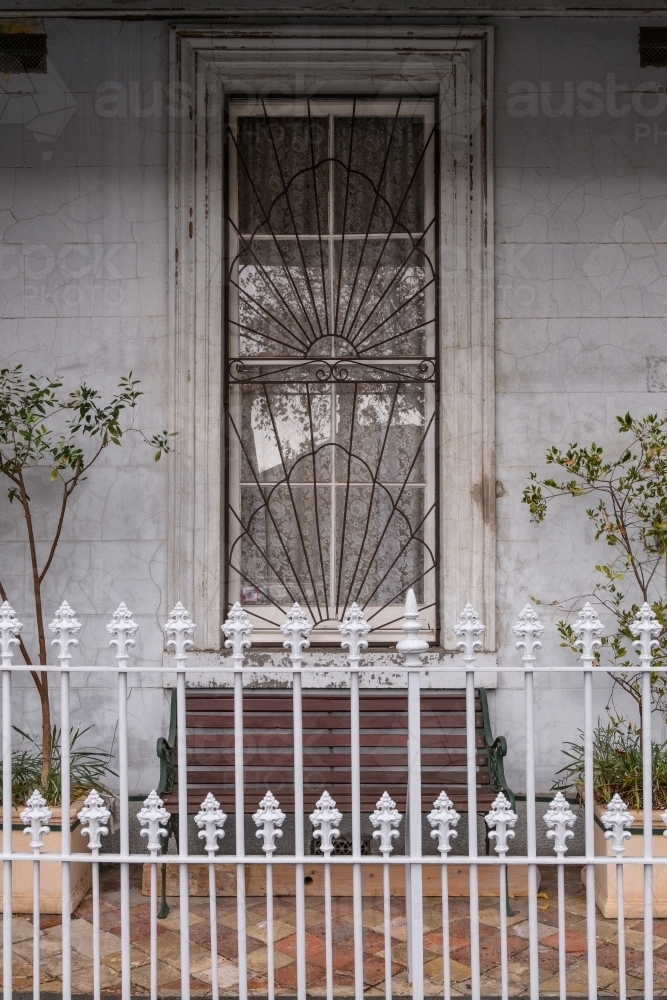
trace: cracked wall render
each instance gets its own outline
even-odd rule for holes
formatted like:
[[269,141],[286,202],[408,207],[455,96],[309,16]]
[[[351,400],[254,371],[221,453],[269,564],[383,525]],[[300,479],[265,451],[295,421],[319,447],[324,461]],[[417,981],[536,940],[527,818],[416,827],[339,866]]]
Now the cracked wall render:
[[[590,543],[583,508],[563,502],[541,526],[531,525],[519,498],[529,469],[542,469],[546,446],[593,439],[614,448],[616,413],[664,411],[667,363],[665,308],[667,304],[667,121],[664,69],[639,69],[636,19],[523,20],[499,22],[496,38],[495,150],[497,409],[498,544],[497,548],[499,663],[516,662],[511,627],[519,610],[532,596],[546,602],[590,592],[601,549]],[[167,115],[180,107],[167,88],[167,27],[157,22],[48,19],[49,70],[44,79],[10,77],[0,85],[0,331],[3,360],[35,372],[59,373],[67,385],[85,379],[108,390],[131,368],[144,384],[137,421],[152,432],[170,424],[167,324]],[[166,619],[167,459],[156,465],[145,446],[129,442],[121,449],[109,449],[72,508],[46,593],[49,610],[65,595],[84,623],[78,662],[109,662],[104,625],[121,599],[131,607],[140,626],[135,656],[147,666],[162,663],[160,624]],[[580,692],[563,676],[538,684],[539,784],[547,789],[553,777],[553,753],[580,726]],[[167,701],[155,677],[145,675],[133,700],[133,789],[146,792],[157,780],[154,738],[167,730]],[[1,502],[2,580],[19,615],[30,630],[26,556],[18,511]],[[518,679],[501,678],[492,702],[495,730],[508,735],[510,782],[522,788],[522,695]],[[555,613],[541,607],[548,632],[542,657],[563,662],[568,657],[554,638]],[[74,720],[89,719],[100,700],[86,685],[76,694]],[[26,725],[37,725],[37,699],[27,684],[21,701]],[[95,713],[101,740],[111,739],[115,723],[112,710]],[[601,676],[596,708],[603,712],[608,684]],[[47,518],[48,495],[39,496],[41,517]]]

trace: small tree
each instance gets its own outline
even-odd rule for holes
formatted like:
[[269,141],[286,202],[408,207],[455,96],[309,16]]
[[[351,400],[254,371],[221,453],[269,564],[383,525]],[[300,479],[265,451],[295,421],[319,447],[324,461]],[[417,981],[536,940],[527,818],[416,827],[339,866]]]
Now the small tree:
[[[120,446],[125,433],[135,432],[154,449],[156,461],[169,450],[167,431],[149,438],[132,426],[136,403],[140,395],[139,382],[130,374],[120,380],[116,393],[106,405],[102,403],[100,393],[84,383],[68,395],[59,393],[63,383],[43,377],[26,376],[19,365],[0,370],[0,472],[8,482],[8,500],[20,506],[25,526],[30,562],[38,647],[36,661],[31,657],[22,638],[19,647],[26,664],[45,666],[47,662],[47,647],[42,596],[44,581],[52,564],[61,536],[69,502],[74,492],[85,480],[89,471],[110,443]],[[35,522],[28,480],[35,474],[45,476],[57,493],[53,498],[56,523],[44,555],[35,533]],[[32,670],[31,674],[40,698],[42,723],[41,785],[48,787],[53,753],[48,671]],[[6,589],[0,580],[0,595],[3,601],[8,599]],[[123,416],[130,417],[123,426]]]
[[[628,667],[628,673],[613,674],[612,703],[616,685],[636,701],[641,721],[641,674],[636,671],[636,661],[629,658],[633,637],[629,627],[643,601],[650,604],[662,628],[654,655],[657,666],[667,665],[667,607],[664,600],[665,562],[667,551],[667,419],[652,415],[637,420],[627,413],[618,417],[618,432],[631,438],[619,458],[606,459],[602,448],[594,443],[580,448],[575,442],[564,452],[554,446],[546,452],[546,462],[563,470],[565,478],[539,480],[535,471],[530,474],[531,483],[523,492],[523,502],[527,504],[533,521],[543,522],[549,504],[559,497],[590,498],[598,502],[586,509],[596,540],[603,538],[612,551],[611,560],[595,567],[601,579],[592,594],[616,619],[616,631],[601,640],[616,666]],[[653,709],[667,716],[667,676],[654,671],[651,676]],[[575,637],[571,625],[564,619],[557,623],[563,646],[574,649]],[[560,610],[570,610],[578,599],[554,602]]]

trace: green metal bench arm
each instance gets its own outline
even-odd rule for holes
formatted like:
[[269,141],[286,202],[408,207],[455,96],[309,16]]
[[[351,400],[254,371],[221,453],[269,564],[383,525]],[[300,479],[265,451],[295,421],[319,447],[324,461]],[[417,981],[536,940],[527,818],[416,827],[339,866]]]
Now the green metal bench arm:
[[482,711],[485,747],[487,758],[491,789],[496,792],[503,792],[508,799],[514,811],[516,807],[516,800],[514,792],[509,788],[504,772],[504,759],[507,754],[507,743],[504,736],[500,736],[494,739],[491,730],[487,692],[485,688],[479,688],[479,694]]

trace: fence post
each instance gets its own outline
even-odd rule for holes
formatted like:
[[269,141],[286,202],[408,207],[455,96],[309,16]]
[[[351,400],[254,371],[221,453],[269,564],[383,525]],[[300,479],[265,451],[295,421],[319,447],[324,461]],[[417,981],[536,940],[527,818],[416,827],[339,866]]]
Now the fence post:
[[[70,783],[70,676],[68,668],[71,659],[70,646],[78,646],[77,636],[82,626],[74,617],[74,612],[65,600],[56,612],[55,619],[48,626],[54,637],[51,644],[59,646],[60,650],[58,657],[61,681],[61,733],[60,737],[61,765],[61,849],[63,856],[67,857],[71,852],[70,811],[71,798]],[[70,862],[63,859],[61,868],[62,882],[62,992],[63,1000],[70,1000],[71,996],[71,875]]]
[[[33,854],[33,944],[32,952],[33,956],[33,1000],[39,1000],[40,994],[40,918],[41,914],[40,897],[40,851],[43,846],[42,835],[51,832],[48,824],[52,817],[52,812],[46,805],[46,800],[36,789],[27,800],[26,807],[20,814],[21,821],[24,825],[24,834],[31,837],[30,844]],[[14,996],[11,991],[9,997]]]
[[5,858],[3,865],[3,997],[8,998],[12,996],[13,975],[12,966],[12,862],[9,856],[12,852],[12,747],[11,682],[12,655],[13,647],[20,644],[19,636],[23,626],[18,620],[8,602],[4,601],[0,609],[0,656],[2,671],[2,758],[3,792],[2,800],[3,816],[3,851]]
[[[410,848],[410,909],[413,1000],[423,1000],[423,922],[422,867],[418,860],[422,855],[421,731],[420,679],[421,671],[421,654],[428,649],[428,643],[417,636],[422,626],[418,619],[418,606],[414,590],[410,589],[407,594],[402,625],[405,637],[398,642],[396,648],[404,657],[404,662],[408,672],[408,816],[407,820]],[[409,903],[406,898],[406,914]]]
[[[167,649],[173,648],[177,675],[177,756],[178,778],[178,852],[181,859],[188,859],[187,768],[185,673],[186,650],[194,645],[192,638],[196,627],[187,610],[179,601],[172,611],[164,627],[164,632],[168,638]],[[181,1000],[190,1000],[189,918],[188,864],[184,861],[179,864],[179,898],[181,977]]]
[[[360,783],[360,724],[359,679],[360,653],[368,646],[367,637],[370,627],[360,607],[355,601],[346,613],[339,629],[342,636],[341,647],[348,650],[348,662],[350,673],[350,716],[352,849],[353,857],[361,857],[361,806]],[[361,863],[353,863],[353,925],[355,1000],[363,1000],[364,990],[363,967],[363,916]]]
[[[129,757],[128,753],[127,676],[129,649],[135,645],[134,637],[139,627],[132,619],[131,612],[122,601],[105,628],[111,637],[109,645],[116,648],[116,657],[118,668],[119,754],[119,772],[120,852],[123,857],[129,855]],[[121,984],[122,1000],[130,1000],[131,992],[130,894],[130,863],[120,863],[121,940]]]
[[566,965],[566,944],[564,866],[563,858],[567,850],[567,841],[574,836],[572,829],[576,820],[569,804],[560,791],[551,802],[548,810],[544,815],[543,819],[548,829],[545,837],[554,841],[554,850],[559,860],[557,877],[558,881],[558,924],[559,946],[559,992],[560,1000],[567,1000]]
[[[170,818],[170,814],[164,807],[164,803],[153,789],[144,802],[142,808],[137,815],[140,825],[145,828],[140,831],[140,836],[147,839],[147,847],[151,857],[150,874],[150,990],[151,1000],[157,1000],[157,958],[157,856],[160,849],[160,839],[168,836],[166,825]],[[182,937],[181,939],[181,956],[182,954]],[[189,969],[188,971],[188,986],[189,984]]]
[[531,606],[527,604],[521,612],[513,630],[517,639],[516,648],[524,650],[522,662],[524,669],[526,770],[526,808],[528,871],[529,960],[530,992],[531,1000],[538,1000],[539,994],[537,880],[536,848],[534,721],[534,673],[535,651],[542,648],[541,638],[544,628]]
[[476,611],[467,603],[453,629],[457,639],[457,648],[463,652],[466,684],[466,751],[468,818],[468,840],[470,909],[471,987],[473,1000],[479,1000],[481,987],[479,928],[479,900],[478,867],[474,860],[478,856],[477,833],[477,818],[476,769],[475,684],[474,669],[476,657],[475,652],[482,649],[482,639],[485,629]]
[[586,870],[587,936],[587,959],[588,991],[590,1000],[594,1000],[597,995],[596,939],[595,865],[591,862],[595,855],[594,842],[594,821],[595,799],[593,757],[593,727],[592,676],[595,651],[601,647],[601,637],[604,627],[590,602],[586,602],[573,626],[573,631],[577,639],[576,645],[582,649],[581,660],[584,672],[584,790]]
[[[652,782],[651,677],[652,651],[658,644],[656,637],[663,630],[649,604],[644,602],[636,618],[630,625],[631,633],[637,637],[632,645],[639,651],[641,676],[642,788],[644,856],[647,860],[652,858]],[[653,864],[649,861],[644,867],[644,1000],[653,1000]]]
[[273,877],[273,867],[270,861],[276,848],[275,839],[284,835],[281,828],[286,817],[280,808],[279,802],[271,792],[268,791],[259,804],[259,808],[253,816],[254,823],[260,828],[256,832],[256,837],[264,841],[263,846],[267,861],[266,868],[266,908],[267,916],[266,931],[267,953],[267,988],[268,1000],[274,1000],[275,994],[274,920]]
[[[225,636],[225,647],[231,649],[234,685],[234,748],[235,778],[235,848],[237,859],[241,859],[245,856],[244,756],[243,693],[243,673],[245,650],[250,647],[253,626],[241,604],[236,601],[221,629]],[[247,993],[246,903],[245,886],[245,864],[237,860],[236,870],[239,991],[240,1000],[246,1000]]]
[[309,647],[309,636],[312,626],[298,604],[295,602],[280,630],[285,637],[283,646],[289,650],[292,669],[293,693],[294,778],[295,844],[295,854],[297,861],[295,868],[297,993],[299,1000],[305,1000],[306,994],[305,911],[304,856],[304,808],[303,761],[302,681],[301,672],[303,650]]

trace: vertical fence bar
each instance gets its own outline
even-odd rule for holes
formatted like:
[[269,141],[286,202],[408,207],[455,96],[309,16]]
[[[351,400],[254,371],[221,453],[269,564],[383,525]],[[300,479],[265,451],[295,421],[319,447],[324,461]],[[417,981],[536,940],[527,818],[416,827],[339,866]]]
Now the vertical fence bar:
[[[180,949],[181,969],[181,1000],[190,1000],[189,917],[188,854],[188,815],[187,758],[185,676],[186,649],[193,646],[192,636],[196,627],[183,605],[178,601],[164,627],[165,634],[172,637],[167,641],[167,648],[173,648],[177,677],[177,756],[178,782],[178,829],[179,885]],[[153,864],[152,877],[156,878],[157,870]]]
[[595,650],[601,647],[600,637],[605,628],[590,603],[586,602],[573,626],[573,630],[582,651],[581,659],[584,675],[584,788],[586,878],[587,961],[588,991],[590,1000],[597,998],[595,866],[592,862],[595,855],[594,837],[595,807],[593,756],[593,723],[592,678]]
[[544,822],[548,828],[546,836],[554,841],[554,850],[560,860],[557,871],[559,975],[559,1000],[566,1000],[567,993],[566,974],[565,898],[564,874],[565,868],[563,861],[564,855],[567,850],[567,841],[574,836],[572,829],[576,820],[569,804],[562,793],[558,792],[550,804],[549,810],[544,814]]
[[630,829],[634,821],[634,816],[629,813],[624,802],[616,793],[601,816],[601,823],[606,829],[605,838],[609,840],[616,859],[617,919],[618,939],[619,975],[619,1000],[624,1000],[627,994],[626,971],[623,866],[621,862],[622,856],[625,850],[625,841],[631,838]]
[[[129,757],[128,753],[127,676],[129,649],[135,645],[134,637],[139,627],[132,619],[131,612],[122,601],[105,628],[111,637],[109,645],[116,648],[118,696],[119,737],[118,752],[119,767],[120,829],[120,854],[126,857],[129,853]],[[128,862],[120,862],[121,968],[121,986],[122,1000],[130,1000],[131,992],[130,892],[130,868]]]
[[295,855],[297,860],[295,867],[296,941],[297,993],[299,1000],[305,1000],[306,994],[305,907],[304,860],[304,811],[303,754],[302,686],[301,681],[302,653],[309,645],[308,636],[312,628],[301,608],[295,603],[280,629],[285,637],[283,644],[290,652],[293,688],[294,788]]
[[52,817],[52,812],[46,805],[46,801],[39,791],[35,790],[28,799],[25,809],[21,812],[20,817],[24,827],[24,834],[30,836],[30,847],[33,853],[33,940],[32,945],[33,967],[33,1000],[39,1000],[40,992],[40,902],[40,852],[43,845],[42,835],[51,832],[48,824]]
[[[402,818],[388,792],[385,791],[376,805],[376,809],[370,817],[371,823],[375,829],[372,838],[380,840],[380,851],[386,861],[393,849],[392,841],[399,835],[398,827]],[[383,916],[384,938],[385,1000],[391,1000],[393,991],[392,986],[392,945],[391,922],[391,888],[390,865],[386,862],[383,867]]]
[[342,815],[336,806],[335,801],[325,789],[317,803],[314,811],[310,816],[310,820],[314,827],[314,839],[319,840],[320,849],[326,860],[324,867],[325,934],[325,959],[326,993],[327,1000],[333,1000],[333,955],[331,889],[331,866],[328,862],[333,850],[333,840],[338,837],[340,832],[338,827],[342,819]]
[[529,962],[530,988],[531,1000],[538,1000],[539,992],[538,912],[537,907],[536,819],[534,731],[534,677],[533,668],[535,660],[534,652],[541,647],[540,637],[544,630],[531,606],[525,605],[512,632],[517,636],[516,649],[525,649],[521,660],[524,668],[525,720],[526,788],[526,808],[528,871]]
[[99,852],[101,845],[100,836],[108,834],[108,827],[104,825],[110,818],[110,813],[99,793],[96,789],[92,789],[86,799],[84,806],[79,812],[77,817],[82,825],[82,834],[88,836],[88,846],[93,855],[92,868],[93,935],[93,1000],[100,1000],[101,994],[101,966],[100,917]]
[[652,847],[653,814],[652,801],[652,774],[651,677],[652,651],[658,644],[656,637],[662,630],[649,604],[645,602],[630,626],[631,631],[637,638],[632,645],[639,651],[641,670],[641,734],[642,758],[642,794],[644,857],[648,860],[644,867],[644,1000],[653,1000],[653,882]]
[[19,635],[23,627],[8,602],[4,601],[0,609],[0,659],[2,671],[2,763],[3,785],[2,805],[3,811],[3,851],[5,858],[3,865],[3,996],[7,1000],[12,997],[13,978],[12,965],[12,862],[9,858],[12,852],[12,723],[11,686],[12,648],[20,643]]
[[[361,857],[361,792],[359,674],[361,651],[368,646],[367,636],[370,628],[361,609],[356,602],[351,605],[339,627],[342,636],[341,647],[348,650],[348,662],[350,673],[350,751],[352,848],[353,858]],[[363,957],[363,912],[361,863],[354,861],[352,869],[353,895],[353,933],[355,1000],[362,1000],[364,992]]]
[[502,1000],[507,1000],[509,994],[508,973],[507,909],[508,900],[507,889],[507,866],[504,860],[508,850],[508,840],[515,837],[514,828],[518,819],[517,815],[511,808],[511,803],[501,791],[494,800],[491,810],[485,817],[485,821],[490,830],[489,839],[495,841],[495,849],[499,856],[501,861],[499,868],[500,889],[499,896],[499,915],[501,954],[501,982]]
[[[458,825],[460,817],[446,793],[442,791],[434,803],[434,808],[428,816],[428,821],[432,828],[431,838],[438,840],[438,849],[444,863],[451,848],[450,840],[459,836],[454,828]],[[449,950],[450,941],[449,930],[448,871],[447,864],[443,863],[441,869],[442,946],[443,950],[443,994],[444,1000],[450,1000],[451,994],[451,966]]]
[[247,1000],[247,931],[245,877],[245,865],[242,860],[245,856],[244,752],[243,691],[243,674],[244,652],[251,644],[250,636],[253,628],[246,613],[239,602],[235,602],[226,621],[221,628],[225,636],[225,646],[231,649],[234,689],[234,746],[235,804],[235,849],[237,858],[236,871],[238,963],[239,987],[239,1000]]
[[260,803],[258,811],[254,814],[253,820],[259,828],[255,836],[264,840],[263,847],[267,860],[266,869],[266,905],[267,921],[266,926],[267,964],[267,988],[268,1000],[274,1000],[275,994],[274,918],[273,879],[273,867],[270,860],[273,856],[276,838],[283,836],[281,828],[285,819],[285,815],[280,808],[278,800],[269,790]]
[[[59,647],[58,659],[61,670],[61,724],[60,743],[61,765],[61,850],[65,859],[71,852],[71,832],[70,811],[71,807],[70,774],[70,677],[68,667],[71,659],[70,646],[78,645],[77,636],[82,626],[74,617],[74,613],[65,600],[57,611],[53,622],[48,625],[54,637],[51,644]],[[70,862],[63,859],[61,867],[62,937],[62,990],[63,1000],[71,1000],[71,876]]]
[[477,836],[477,802],[475,700],[475,683],[474,674],[475,652],[482,648],[482,639],[485,629],[473,607],[468,603],[460,615],[457,623],[454,627],[454,632],[458,639],[457,648],[462,651],[466,674],[466,754],[467,776],[468,834],[470,913],[471,987],[473,1000],[480,1000],[481,986],[479,929],[479,900],[478,867],[474,860],[478,855]]
[[[167,836],[166,825],[170,817],[156,791],[152,789],[136,817],[143,828],[139,835],[147,839],[147,845],[150,855],[150,992],[151,1000],[157,1000],[158,986],[157,982],[158,968],[157,907],[157,860],[160,847],[160,839]],[[183,646],[176,645],[177,654],[183,655]],[[179,632],[176,630],[175,637],[177,644]],[[180,604],[176,607],[184,610]]]
[[200,829],[198,838],[205,840],[205,846],[209,859],[208,871],[209,885],[209,914],[211,957],[211,990],[212,1000],[218,1000],[219,992],[217,928],[217,897],[215,855],[218,849],[218,838],[224,837],[224,824],[227,818],[214,796],[209,792],[203,802],[199,811],[195,817],[195,823]]
[[[404,655],[405,666],[408,671],[408,770],[409,780],[407,824],[409,828],[410,860],[410,909],[409,918],[412,932],[411,947],[413,1000],[422,1000],[424,991],[423,954],[423,912],[422,867],[418,860],[422,855],[422,800],[421,765],[421,697],[420,692],[421,654],[428,649],[428,643],[417,636],[422,626],[418,619],[418,607],[415,593],[411,588],[407,594],[402,627],[406,637],[397,643],[397,650]],[[406,917],[408,903],[406,898]]]

